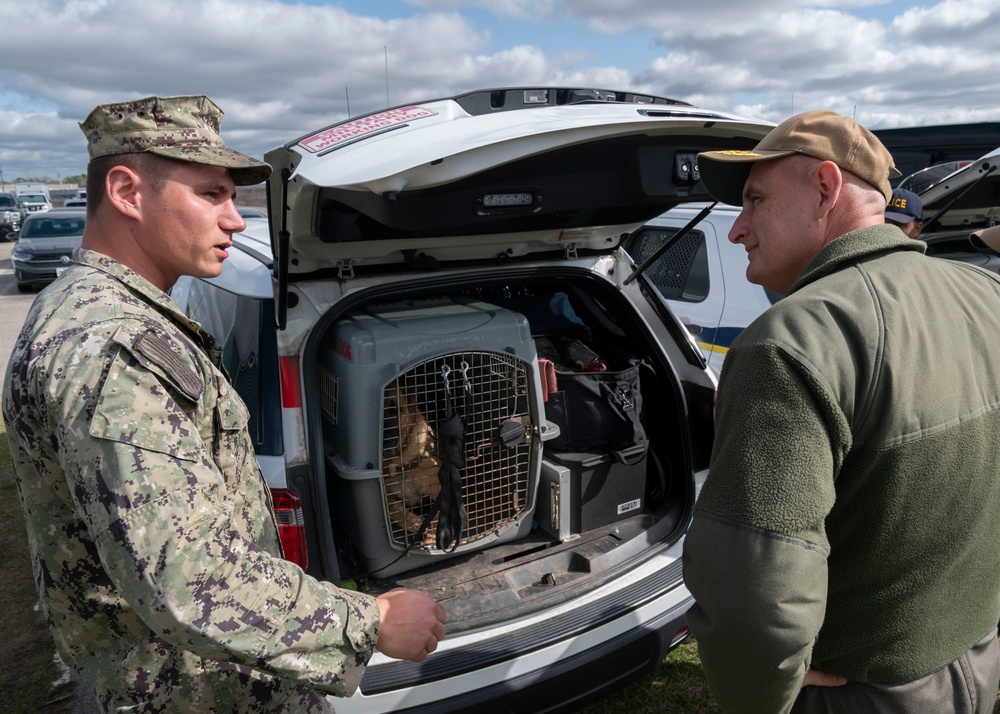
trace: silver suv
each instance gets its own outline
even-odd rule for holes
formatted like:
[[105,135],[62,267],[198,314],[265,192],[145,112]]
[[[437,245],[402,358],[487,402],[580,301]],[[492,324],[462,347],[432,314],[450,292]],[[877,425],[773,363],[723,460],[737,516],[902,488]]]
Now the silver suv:
[[268,216],[238,237],[218,279],[180,281],[172,292],[179,305],[220,339],[233,383],[249,407],[257,455],[275,500],[285,554],[318,577],[375,594],[399,585],[429,591],[448,612],[448,636],[434,655],[420,665],[374,655],[355,696],[335,703],[338,712],[573,711],[655,667],[687,634],[684,615],[693,602],[682,581],[681,546],[712,443],[714,379],[695,343],[621,244],[623,237],[673,205],[706,197],[693,162],[698,150],[753,147],[771,126],[667,99],[600,90],[519,88],[488,90],[386,110],[323,128],[265,154],[275,170],[268,184]]

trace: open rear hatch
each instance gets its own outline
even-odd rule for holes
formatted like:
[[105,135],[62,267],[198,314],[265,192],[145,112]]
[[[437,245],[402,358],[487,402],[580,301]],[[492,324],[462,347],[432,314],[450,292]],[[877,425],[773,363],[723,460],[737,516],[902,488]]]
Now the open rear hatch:
[[925,232],[953,228],[965,228],[974,229],[988,226],[1000,221],[1000,149],[996,149],[976,160],[965,163],[957,170],[941,178],[920,192],[924,210]]
[[270,151],[265,158],[276,170],[267,184],[272,238],[279,276],[388,263],[407,264],[417,255],[436,261],[519,256],[572,244],[580,248],[613,248],[621,235],[680,202],[710,200],[699,178],[695,156],[702,150],[753,147],[771,126],[755,120],[698,109],[673,100],[601,91],[544,88],[490,90],[393,109],[342,122]]
[[[289,290],[325,310],[303,353],[303,373],[312,399],[310,423],[320,493],[327,493],[342,573],[373,593],[399,585],[430,590],[447,608],[451,632],[493,624],[594,590],[680,538],[694,498],[694,471],[705,468],[711,436],[712,380],[686,332],[638,282],[625,281],[635,266],[617,245],[631,231],[679,202],[708,200],[695,163],[700,150],[753,147],[772,126],[663,99],[592,90],[504,89],[401,107],[334,125],[271,151],[265,157],[276,169],[267,185],[280,326],[284,324]],[[607,363],[605,398],[616,405],[639,448],[590,442],[560,441],[570,430],[553,416],[581,371],[560,363],[575,342],[592,346]],[[623,595],[622,608],[680,583],[679,559],[640,594]],[[438,476],[455,464],[464,514],[447,509],[448,480]],[[453,415],[463,421],[457,455],[447,456]]]

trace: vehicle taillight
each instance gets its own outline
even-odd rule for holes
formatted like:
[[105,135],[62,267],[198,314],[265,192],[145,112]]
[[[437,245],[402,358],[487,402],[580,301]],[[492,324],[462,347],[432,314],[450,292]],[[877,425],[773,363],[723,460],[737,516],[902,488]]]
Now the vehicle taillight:
[[297,357],[279,357],[278,362],[282,408],[297,408],[301,406],[299,363]]
[[308,568],[308,556],[303,513],[300,498],[293,492],[287,489],[273,489],[271,493],[281,542],[285,559],[295,563],[303,569]]

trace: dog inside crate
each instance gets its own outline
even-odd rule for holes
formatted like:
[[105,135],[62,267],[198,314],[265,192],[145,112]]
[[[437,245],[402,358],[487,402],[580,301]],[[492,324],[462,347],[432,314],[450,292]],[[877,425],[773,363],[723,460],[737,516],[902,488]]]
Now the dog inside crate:
[[383,389],[382,424],[382,489],[393,542],[410,550],[440,551],[474,542],[503,529],[528,507],[531,458],[530,435],[532,426],[528,391],[531,366],[505,353],[469,352],[442,356],[420,363],[394,379]]

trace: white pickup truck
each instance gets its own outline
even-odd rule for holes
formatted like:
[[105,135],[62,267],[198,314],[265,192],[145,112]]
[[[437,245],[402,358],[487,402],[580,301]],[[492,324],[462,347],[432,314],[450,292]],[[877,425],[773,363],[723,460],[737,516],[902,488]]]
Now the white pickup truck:
[[72,198],[66,199],[62,206],[66,207],[86,207],[86,189],[78,189]]
[[15,193],[18,205],[21,211],[22,219],[31,213],[47,211],[53,208],[48,184],[37,182],[15,183]]

